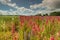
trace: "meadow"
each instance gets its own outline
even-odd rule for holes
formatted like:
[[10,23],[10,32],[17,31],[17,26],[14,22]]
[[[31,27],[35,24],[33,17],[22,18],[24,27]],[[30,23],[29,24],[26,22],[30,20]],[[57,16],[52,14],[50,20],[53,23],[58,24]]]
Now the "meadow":
[[60,40],[60,16],[0,16],[0,40]]

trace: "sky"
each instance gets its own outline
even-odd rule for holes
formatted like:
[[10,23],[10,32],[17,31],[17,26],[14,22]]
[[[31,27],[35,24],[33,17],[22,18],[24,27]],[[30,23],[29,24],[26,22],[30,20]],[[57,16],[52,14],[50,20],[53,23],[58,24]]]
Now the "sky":
[[0,0],[0,15],[28,15],[26,16],[39,14],[41,13],[42,14],[53,12],[56,11],[60,11],[60,0]]

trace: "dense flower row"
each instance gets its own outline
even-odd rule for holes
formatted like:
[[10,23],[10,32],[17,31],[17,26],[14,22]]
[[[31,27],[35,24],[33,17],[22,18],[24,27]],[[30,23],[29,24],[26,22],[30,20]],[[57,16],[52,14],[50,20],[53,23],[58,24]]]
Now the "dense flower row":
[[[59,27],[60,27],[59,24],[60,24],[60,17],[59,16],[20,16],[20,22],[22,23],[20,25],[22,25],[22,27],[26,27],[26,29],[29,29],[30,28],[30,30],[32,33],[30,35],[32,35],[33,34],[34,37],[36,37],[36,39],[34,38],[34,40],[37,40],[38,39],[38,40],[59,40],[59,35],[60,35],[59,31],[60,31]],[[26,24],[25,26],[24,24]],[[38,36],[38,38],[37,37]],[[55,36],[57,36],[55,37]],[[56,37],[57,37],[57,38]],[[56,38],[56,39],[55,39]],[[32,39],[31,40],[32,40]]]
[[[0,19],[0,40],[60,40],[60,16],[16,16],[18,17],[13,17],[7,18],[9,17],[6,18],[4,16],[4,18]],[[5,18],[5,20],[3,19]]]

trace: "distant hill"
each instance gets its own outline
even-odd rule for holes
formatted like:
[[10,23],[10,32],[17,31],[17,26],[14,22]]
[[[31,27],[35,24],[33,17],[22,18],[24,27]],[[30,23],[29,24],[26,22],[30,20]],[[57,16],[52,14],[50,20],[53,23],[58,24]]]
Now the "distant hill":
[[49,16],[60,16],[60,12],[53,12],[49,14],[51,15]]
[[[48,13],[42,15],[44,16],[60,16],[60,11],[58,12],[51,12],[50,15],[48,15]],[[40,14],[36,14],[38,15],[34,15],[37,16],[43,16]]]

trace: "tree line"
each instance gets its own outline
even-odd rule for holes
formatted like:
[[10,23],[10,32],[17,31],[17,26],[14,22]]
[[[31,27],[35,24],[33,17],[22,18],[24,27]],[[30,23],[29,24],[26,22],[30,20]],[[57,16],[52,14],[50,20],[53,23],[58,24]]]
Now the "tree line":
[[53,12],[48,15],[48,13],[41,15],[43,14],[38,14],[35,16],[60,16],[60,12]]

